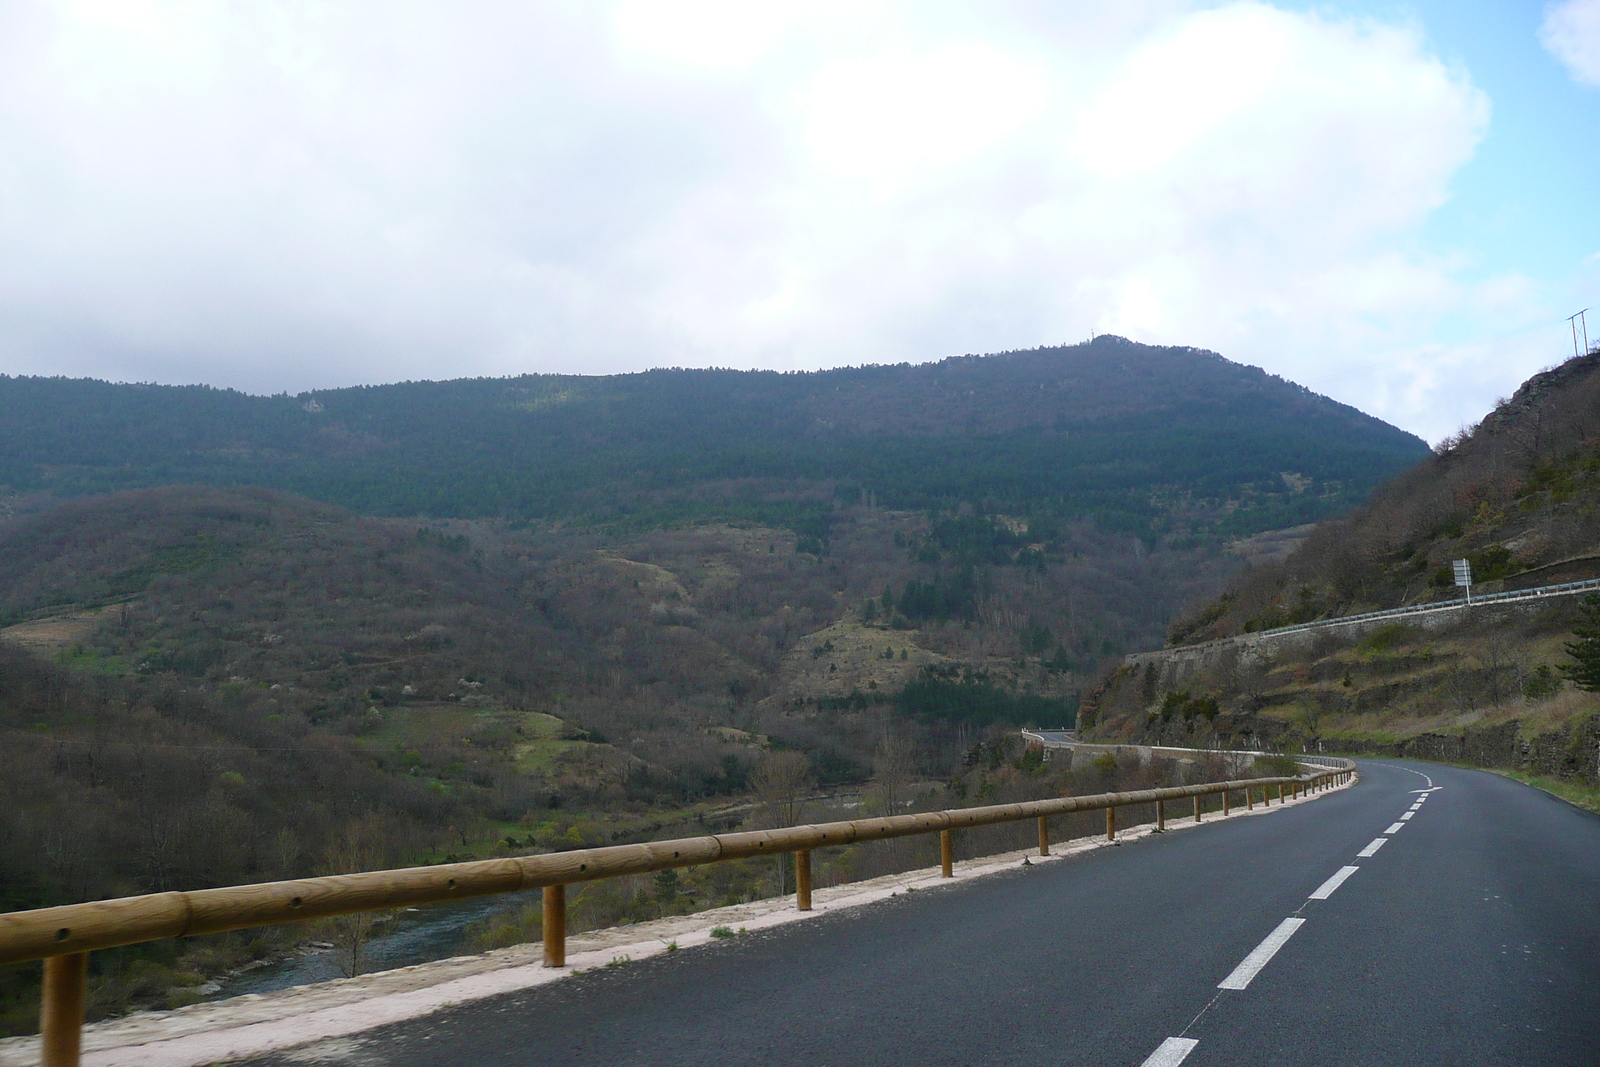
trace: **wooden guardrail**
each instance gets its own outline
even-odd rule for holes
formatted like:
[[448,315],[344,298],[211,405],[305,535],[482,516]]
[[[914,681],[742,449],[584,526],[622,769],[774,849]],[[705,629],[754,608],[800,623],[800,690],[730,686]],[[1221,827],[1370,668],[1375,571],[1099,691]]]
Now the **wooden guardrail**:
[[1259,789],[1266,804],[1274,787],[1279,799],[1341,783],[1354,771],[1352,764],[1290,777],[1263,778],[987,806],[596,848],[540,855],[311,878],[184,892],[168,892],[0,914],[0,965],[43,959],[45,968],[41,1003],[42,1067],[77,1067],[84,1010],[88,953],[94,950],[144,942],[542,888],[544,961],[550,967],[565,966],[565,885],[756,856],[796,853],[797,909],[811,910],[810,850],[936,832],[940,833],[942,875],[952,877],[954,831],[1036,818],[1040,853],[1049,855],[1049,817],[1105,809],[1108,837],[1116,837],[1116,808],[1155,803],[1158,828],[1164,828],[1166,801],[1193,798],[1193,818],[1202,819],[1201,797],[1221,794],[1226,815],[1233,793],[1241,793],[1250,808]]

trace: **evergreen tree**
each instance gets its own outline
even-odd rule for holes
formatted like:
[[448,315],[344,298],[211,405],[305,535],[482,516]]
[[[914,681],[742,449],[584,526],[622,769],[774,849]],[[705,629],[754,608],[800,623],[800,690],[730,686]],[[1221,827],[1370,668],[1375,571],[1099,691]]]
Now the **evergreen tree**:
[[1600,594],[1590,594],[1583,598],[1579,620],[1574,626],[1572,632],[1575,640],[1565,645],[1565,651],[1575,662],[1561,666],[1562,673],[1572,680],[1576,686],[1587,691],[1600,692]]

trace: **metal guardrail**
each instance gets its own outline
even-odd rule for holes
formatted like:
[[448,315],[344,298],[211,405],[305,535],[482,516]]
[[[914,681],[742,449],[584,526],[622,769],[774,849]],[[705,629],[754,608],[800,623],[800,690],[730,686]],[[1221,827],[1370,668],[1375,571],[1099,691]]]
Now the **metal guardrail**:
[[[1215,748],[1199,748],[1154,744],[1139,744],[1110,741],[1083,741],[1078,739],[1075,730],[1025,729],[1019,732],[1025,740],[1046,749],[1130,749],[1147,751],[1153,754],[1168,753],[1190,753],[1198,756],[1249,757],[1253,758],[1287,756],[1301,765],[1346,770],[1353,768],[1353,763],[1346,758],[1305,754],[1292,754],[1259,750],[1234,750]],[[1055,739],[1051,734],[1072,734],[1068,739]]]
[[46,963],[41,1003],[42,1067],[78,1067],[89,952],[137,943],[542,888],[544,963],[550,967],[565,966],[565,887],[569,884],[758,856],[795,853],[798,910],[811,911],[811,849],[939,832],[941,839],[942,876],[953,877],[953,834],[955,830],[1037,819],[1040,855],[1049,855],[1049,817],[1105,809],[1108,837],[1114,839],[1117,807],[1156,803],[1158,828],[1165,828],[1165,801],[1192,798],[1196,822],[1202,818],[1201,797],[1220,794],[1227,815],[1233,793],[1243,793],[1248,808],[1259,789],[1266,804],[1275,786],[1279,799],[1341,783],[1353,772],[1354,764],[1343,760],[1343,766],[1297,776],[1254,779],[1036,801],[597,848],[551,854],[302,879],[186,892],[168,892],[0,914],[0,965],[42,959]]
[[1463,598],[1426,604],[1412,605],[1243,633],[1235,636],[1145,653],[1134,653],[1129,658],[1187,649],[1197,649],[1256,637],[1276,635],[1340,626],[1356,622],[1384,618],[1396,618],[1478,606],[1489,603],[1505,603],[1571,595],[1586,591],[1600,592],[1600,578],[1581,581],[1477,596],[1470,599]]

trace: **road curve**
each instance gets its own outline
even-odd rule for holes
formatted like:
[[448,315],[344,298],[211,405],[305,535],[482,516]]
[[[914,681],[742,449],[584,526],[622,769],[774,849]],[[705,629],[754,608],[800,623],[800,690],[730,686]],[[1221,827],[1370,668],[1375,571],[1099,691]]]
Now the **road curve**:
[[1362,760],[1358,785],[1266,817],[1224,821],[990,879],[927,892],[462,1006],[312,1048],[246,1061],[262,1066],[310,1062],[481,1067],[553,1063],[615,1067],[676,1064],[955,1065],[1068,1064],[1086,1067],[1202,1067],[1289,1062],[1299,1065],[1596,1064],[1600,1055],[1600,819],[1500,776],[1409,761]]

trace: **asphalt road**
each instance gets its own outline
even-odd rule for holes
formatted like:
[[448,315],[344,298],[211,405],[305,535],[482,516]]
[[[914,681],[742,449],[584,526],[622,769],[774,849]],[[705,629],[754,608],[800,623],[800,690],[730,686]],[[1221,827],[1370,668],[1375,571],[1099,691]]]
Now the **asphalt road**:
[[[958,1065],[1065,1064],[1089,1067],[1294,1065],[1600,1064],[1600,819],[1495,775],[1412,762],[1362,761],[1358,786],[1270,816],[1223,821],[993,878],[889,901],[451,1009],[316,1050],[319,1061],[477,1067],[508,1065]],[[249,1061],[265,1065],[309,1062],[300,1052]]]

